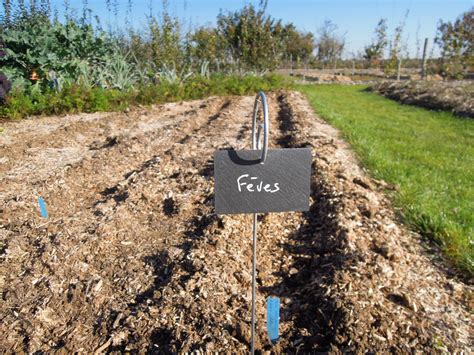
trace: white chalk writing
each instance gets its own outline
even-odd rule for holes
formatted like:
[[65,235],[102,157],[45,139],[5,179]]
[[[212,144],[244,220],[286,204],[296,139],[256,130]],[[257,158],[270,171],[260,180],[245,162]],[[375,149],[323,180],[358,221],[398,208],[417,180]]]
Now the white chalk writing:
[[252,192],[261,192],[274,193],[280,190],[279,183],[266,183],[255,176],[251,176],[248,174],[243,174],[237,178],[237,184],[239,192],[245,191]]

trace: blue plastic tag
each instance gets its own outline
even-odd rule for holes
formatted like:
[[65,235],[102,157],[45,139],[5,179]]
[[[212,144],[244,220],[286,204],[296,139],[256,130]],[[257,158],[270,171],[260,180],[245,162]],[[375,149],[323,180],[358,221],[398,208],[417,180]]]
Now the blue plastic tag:
[[48,213],[46,208],[46,204],[43,198],[41,197],[39,197],[38,200],[38,204],[40,208],[41,217],[44,218],[48,218]]
[[268,335],[273,345],[279,340],[279,332],[280,310],[280,299],[276,297],[269,297],[267,300],[267,327]]

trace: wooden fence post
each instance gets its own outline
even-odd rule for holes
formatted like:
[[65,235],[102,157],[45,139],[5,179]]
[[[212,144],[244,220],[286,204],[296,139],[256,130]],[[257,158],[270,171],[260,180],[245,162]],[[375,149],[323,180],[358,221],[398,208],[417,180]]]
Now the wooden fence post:
[[425,38],[423,50],[422,64],[421,71],[421,79],[425,79],[426,73],[427,56],[425,55],[427,54],[428,38]]
[[294,76],[293,67],[293,57],[291,53],[290,56],[290,75],[293,76]]
[[401,69],[402,64],[402,60],[400,57],[398,60],[397,75],[397,81],[400,81]]

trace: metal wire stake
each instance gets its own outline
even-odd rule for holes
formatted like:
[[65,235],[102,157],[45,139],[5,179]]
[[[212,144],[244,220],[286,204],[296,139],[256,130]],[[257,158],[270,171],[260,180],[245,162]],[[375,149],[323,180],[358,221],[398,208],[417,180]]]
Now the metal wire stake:
[[256,253],[257,231],[257,213],[253,213],[253,246],[252,277],[252,314],[251,337],[251,354],[254,355],[255,349],[254,343],[255,335],[255,324],[256,302]]
[[[268,148],[269,118],[268,107],[266,97],[263,92],[259,92],[255,100],[252,122],[252,149],[262,150],[262,154],[260,159],[260,163],[263,164],[266,159]],[[256,291],[256,254],[257,232],[257,213],[253,213],[253,249],[252,272],[252,309],[251,332],[251,355],[254,355],[255,351],[255,335]],[[257,125],[257,118],[259,103],[261,103],[263,115],[263,123]],[[263,147],[260,141],[262,130],[263,132]]]

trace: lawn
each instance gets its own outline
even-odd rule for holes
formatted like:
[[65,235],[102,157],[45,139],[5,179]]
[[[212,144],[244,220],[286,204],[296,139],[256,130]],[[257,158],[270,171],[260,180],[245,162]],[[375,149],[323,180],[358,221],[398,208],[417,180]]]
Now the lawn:
[[474,270],[474,120],[457,118],[448,112],[436,112],[412,106],[403,105],[375,94],[365,91],[363,86],[324,85],[298,87],[308,98],[315,111],[324,119],[339,129],[357,153],[363,165],[368,168],[373,177],[384,180],[398,186],[398,191],[392,195],[395,206],[404,222],[422,235],[436,241],[455,264],[472,275]]

